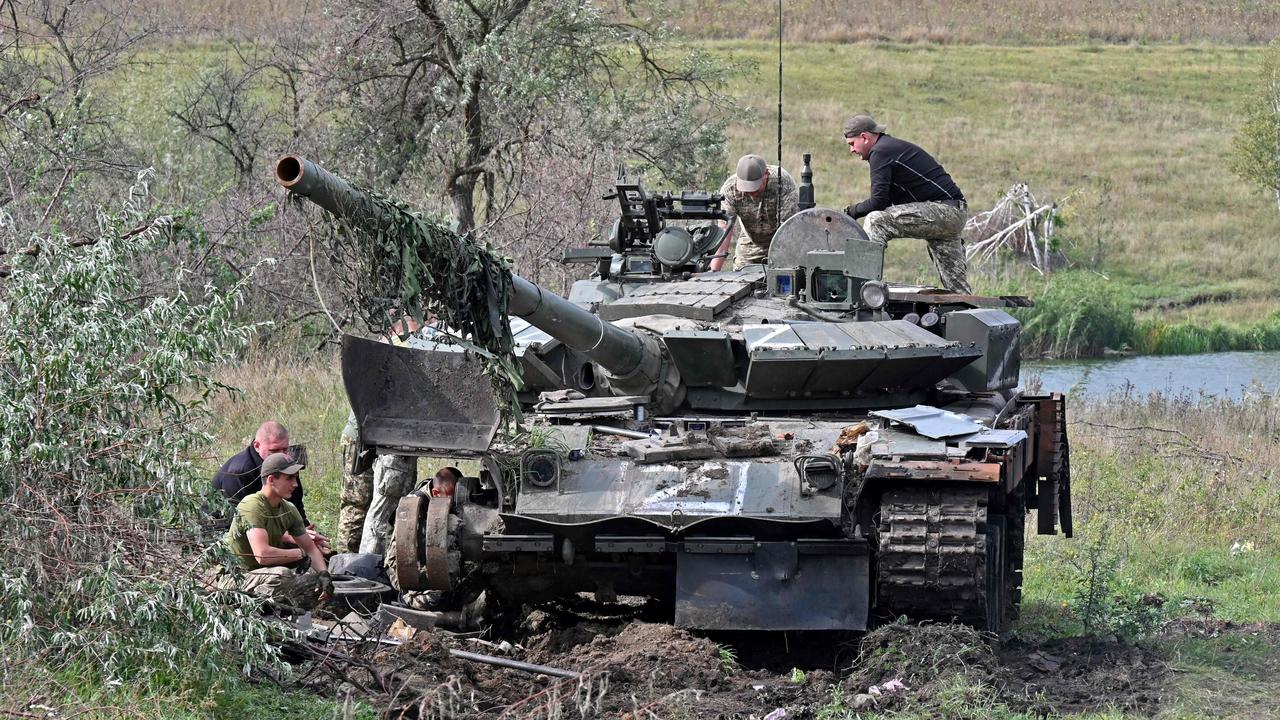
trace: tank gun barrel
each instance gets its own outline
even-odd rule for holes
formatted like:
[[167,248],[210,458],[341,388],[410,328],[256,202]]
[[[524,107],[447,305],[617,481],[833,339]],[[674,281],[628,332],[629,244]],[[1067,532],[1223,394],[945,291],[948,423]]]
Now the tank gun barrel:
[[[612,387],[623,394],[650,394],[659,387],[674,385],[670,380],[664,383],[661,376],[670,372],[671,364],[662,362],[661,344],[647,334],[618,327],[559,296],[513,273],[509,311],[551,335],[569,347],[584,354],[608,373]],[[336,216],[343,217],[372,234],[390,229],[390,219],[385,217],[373,199],[346,181],[308,160],[296,155],[286,155],[277,162],[275,169],[277,182],[284,188],[315,203]],[[656,397],[659,413],[665,404]]]

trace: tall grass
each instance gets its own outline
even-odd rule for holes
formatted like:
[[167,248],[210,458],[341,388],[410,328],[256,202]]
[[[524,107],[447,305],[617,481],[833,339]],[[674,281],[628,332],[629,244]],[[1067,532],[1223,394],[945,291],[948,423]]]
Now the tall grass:
[[1106,350],[1131,350],[1138,353],[1171,355],[1252,350],[1280,350],[1280,310],[1253,322],[1222,322],[1195,316],[1169,320],[1157,314],[1136,320],[1135,313],[1143,304],[1133,286],[1121,281],[1111,280],[1092,272],[1073,271],[1054,274],[1041,287],[1027,290],[1035,297],[1035,307],[1015,312],[1024,323],[1023,336],[1024,350],[1031,355],[1075,358],[1101,355]]
[[1076,357],[1098,355],[1106,348],[1118,349],[1129,345],[1134,335],[1134,300],[1116,284],[1092,273],[1084,272],[1071,272],[1055,275],[1044,291],[1036,296],[1034,307],[1018,313],[1024,321],[1023,341],[1028,352],[1059,357]]
[[1238,400],[1156,393],[1142,397],[1123,392],[1109,397],[1073,399],[1069,407],[1076,539],[1030,536],[1027,576],[1028,625],[1070,623],[1065,607],[1079,587],[1080,572],[1100,546],[1115,565],[1115,592],[1131,593],[1130,601],[1162,602],[1171,615],[1202,613],[1237,621],[1280,621],[1280,493],[1275,482],[1280,460],[1280,396],[1255,391]]

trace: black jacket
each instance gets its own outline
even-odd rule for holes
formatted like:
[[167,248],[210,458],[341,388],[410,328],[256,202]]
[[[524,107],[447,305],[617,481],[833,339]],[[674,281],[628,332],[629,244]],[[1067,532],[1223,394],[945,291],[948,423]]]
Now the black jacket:
[[[243,499],[263,489],[260,473],[263,460],[251,445],[244,450],[228,459],[214,476],[213,483],[214,488],[222,493],[233,508]],[[289,501],[297,508],[303,519],[305,524],[310,525],[303,503],[304,490],[300,479]]]
[[924,150],[910,142],[882,134],[871,149],[868,161],[870,165],[871,193],[869,198],[848,208],[847,212],[855,218],[860,218],[874,211],[883,210],[891,206],[914,202],[965,201],[963,194],[943,167]]

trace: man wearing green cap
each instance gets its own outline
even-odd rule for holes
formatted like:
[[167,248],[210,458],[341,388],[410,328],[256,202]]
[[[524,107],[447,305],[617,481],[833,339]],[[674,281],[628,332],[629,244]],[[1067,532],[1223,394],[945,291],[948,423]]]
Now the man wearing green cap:
[[[715,255],[726,255],[733,240],[735,231],[740,228],[735,251],[733,269],[739,270],[748,265],[761,263],[766,260],[772,237],[782,223],[798,211],[798,188],[792,176],[778,165],[769,166],[761,156],[751,154],[740,157],[736,172],[728,177],[719,191],[724,197],[723,207],[730,215],[725,239],[717,250]],[[725,258],[715,258],[710,265],[712,271],[720,271]]]
[[972,290],[967,280],[965,251],[961,234],[967,218],[967,203],[963,194],[947,172],[932,156],[914,144],[888,135],[886,127],[867,115],[857,115],[846,121],[842,131],[851,152],[870,164],[871,196],[845,210],[854,220],[865,217],[864,228],[871,239],[886,245],[890,239],[906,237],[927,240],[930,255],[938,271],[943,287],[957,293],[971,294]]
[[[332,582],[323,553],[307,533],[301,514],[288,499],[299,483],[298,474],[305,466],[283,453],[273,453],[263,460],[261,471],[262,489],[241,500],[226,536],[226,544],[248,570],[239,586],[241,590],[260,596],[283,600],[300,607],[309,608],[332,595]],[[300,576],[297,571],[307,567],[309,561],[310,571]],[[286,543],[285,536],[291,536],[294,546]]]

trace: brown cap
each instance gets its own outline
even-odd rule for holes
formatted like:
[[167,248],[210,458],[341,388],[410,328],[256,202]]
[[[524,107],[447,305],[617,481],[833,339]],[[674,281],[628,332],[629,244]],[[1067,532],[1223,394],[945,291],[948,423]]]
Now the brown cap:
[[758,155],[751,154],[743,156],[738,162],[736,173],[736,186],[739,191],[748,193],[758,191],[764,183],[767,172],[767,165],[765,160]]
[[866,115],[858,115],[850,118],[846,121],[843,127],[843,134],[845,138],[853,137],[865,132],[880,134],[886,132],[887,128],[885,125],[879,124],[870,116]]
[[260,477],[265,478],[270,475],[280,473],[288,475],[297,475],[301,470],[305,468],[305,464],[296,461],[288,455],[284,453],[274,453],[265,458],[262,465],[260,473]]

